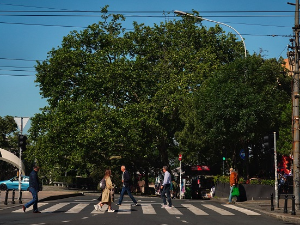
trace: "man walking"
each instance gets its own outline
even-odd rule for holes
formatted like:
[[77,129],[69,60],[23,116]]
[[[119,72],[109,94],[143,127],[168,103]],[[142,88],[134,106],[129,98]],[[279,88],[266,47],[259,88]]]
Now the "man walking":
[[128,171],[126,169],[124,165],[121,166],[121,171],[123,172],[122,177],[122,181],[123,185],[120,196],[119,201],[117,205],[119,205],[119,207],[122,203],[125,192],[126,191],[129,197],[130,197],[134,204],[134,206],[136,206],[138,205],[136,200],[132,195],[130,189],[130,175]]
[[38,204],[38,199],[39,185],[39,181],[37,173],[39,171],[39,167],[38,166],[34,166],[32,171],[29,176],[29,192],[31,192],[33,199],[29,202],[22,206],[24,213],[26,210],[26,208],[31,207],[29,206],[33,205],[33,213],[40,213],[40,211],[38,211],[37,202]]
[[232,204],[232,191],[235,186],[238,182],[237,174],[232,167],[231,169],[230,167],[230,189],[229,200],[227,204]]
[[[169,172],[168,171],[167,172],[168,168],[167,166],[163,166],[164,179],[163,183],[161,187],[162,191],[161,195],[163,200],[163,204],[162,208],[171,208],[172,206],[172,204],[170,194],[170,190],[171,176]],[[166,198],[165,194],[167,194],[168,202],[169,202],[169,206],[167,205]]]

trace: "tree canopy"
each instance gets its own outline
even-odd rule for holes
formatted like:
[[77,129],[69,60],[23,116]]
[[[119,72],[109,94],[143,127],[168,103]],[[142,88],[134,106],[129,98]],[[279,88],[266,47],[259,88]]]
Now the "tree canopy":
[[[113,167],[124,163],[129,167],[147,173],[150,168],[157,168],[168,164],[182,150],[192,157],[195,151],[204,154],[217,154],[220,144],[228,146],[253,140],[269,128],[278,126],[278,121],[274,119],[286,105],[286,83],[280,87],[283,78],[279,76],[280,62],[273,60],[264,60],[259,55],[243,59],[243,45],[232,33],[226,33],[218,26],[207,28],[201,24],[201,20],[191,17],[162,22],[151,27],[134,22],[134,30],[126,32],[122,27],[123,15],[108,15],[104,6],[102,19],[99,23],[90,25],[87,29],[72,32],[63,38],[61,46],[54,48],[49,52],[46,60],[37,63],[36,81],[41,91],[41,95],[48,100],[49,105],[33,117],[30,132],[32,144],[27,155],[28,159],[36,158],[43,166],[53,170],[57,166],[66,171],[76,170],[78,175],[84,173],[89,175],[98,168],[106,166]],[[267,100],[275,89],[276,98]],[[277,109],[275,101],[282,105]],[[178,147],[176,140],[180,143]]]

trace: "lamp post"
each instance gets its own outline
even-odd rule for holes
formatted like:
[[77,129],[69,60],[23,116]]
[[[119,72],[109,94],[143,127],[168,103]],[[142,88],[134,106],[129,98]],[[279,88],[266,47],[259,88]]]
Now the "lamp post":
[[245,59],[247,56],[247,52],[245,43],[243,37],[241,35],[236,29],[229,25],[224,23],[212,20],[202,17],[193,15],[182,11],[176,10],[175,9],[174,13],[180,15],[184,15],[197,18],[211,22],[212,22],[226,26],[234,30],[240,37],[243,43],[244,49]]

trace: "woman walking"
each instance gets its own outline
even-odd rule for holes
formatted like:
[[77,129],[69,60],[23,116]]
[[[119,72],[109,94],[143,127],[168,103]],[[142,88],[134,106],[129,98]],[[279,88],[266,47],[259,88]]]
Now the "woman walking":
[[106,170],[104,178],[105,180],[106,185],[105,188],[102,193],[102,198],[100,202],[96,205],[94,205],[96,211],[101,210],[102,210],[103,205],[106,204],[108,205],[108,212],[112,212],[116,211],[111,208],[111,204],[113,200],[112,191],[113,187],[112,182],[110,177],[111,175],[111,170]]

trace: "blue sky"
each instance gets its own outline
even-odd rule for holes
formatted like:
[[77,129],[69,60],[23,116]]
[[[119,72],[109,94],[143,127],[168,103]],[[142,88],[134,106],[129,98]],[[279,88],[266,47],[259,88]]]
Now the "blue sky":
[[[31,117],[40,112],[39,109],[47,105],[46,100],[41,98],[35,79],[34,60],[45,60],[50,49],[59,47],[62,40],[70,31],[83,29],[89,25],[98,22],[100,13],[90,11],[99,11],[104,5],[109,5],[109,11],[120,13],[127,16],[123,26],[127,29],[132,29],[132,22],[144,23],[151,26],[155,23],[159,23],[175,18],[173,11],[177,10],[189,12],[193,9],[199,11],[201,16],[213,20],[225,23],[235,28],[244,37],[247,49],[252,54],[262,49],[266,58],[273,58],[286,57],[287,48],[294,23],[294,13],[295,7],[287,4],[286,0],[254,0],[250,1],[240,0],[215,0],[211,1],[203,0],[153,0],[149,1],[123,0],[53,0],[49,1],[33,0],[0,0],[0,105],[0,117],[8,116]],[[203,21],[203,25],[208,27],[216,25],[214,23]],[[225,31],[235,33],[231,28],[223,27]],[[88,12],[65,12],[76,10],[86,11]],[[26,132],[30,126],[30,121],[24,131]],[[165,17],[162,12],[170,12]]]

